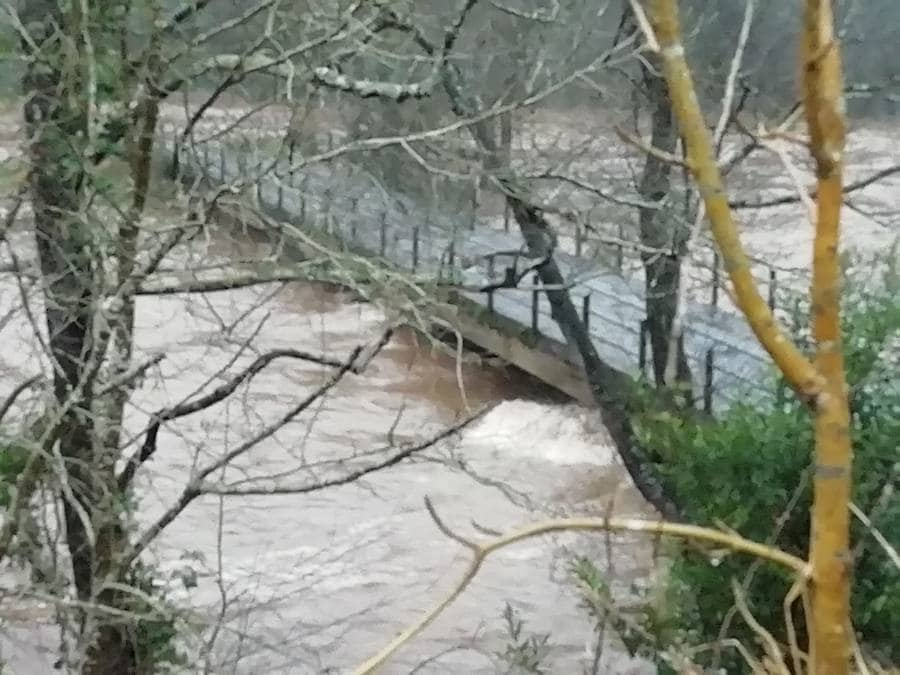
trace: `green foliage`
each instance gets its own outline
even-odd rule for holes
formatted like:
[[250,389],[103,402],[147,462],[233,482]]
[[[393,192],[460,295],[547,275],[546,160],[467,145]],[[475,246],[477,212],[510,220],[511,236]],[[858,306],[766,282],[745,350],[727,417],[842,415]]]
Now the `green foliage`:
[[5,438],[0,434],[0,508],[8,508],[10,504],[11,490],[14,486],[28,459],[28,449],[21,441],[15,438]]
[[142,672],[183,672],[183,667],[188,664],[188,659],[179,648],[179,612],[167,599],[163,590],[155,579],[151,569],[138,561],[129,572],[128,585],[139,592],[129,596],[124,603],[124,609],[136,617],[133,627],[137,661]]
[[[664,657],[663,652],[673,642],[683,637],[676,632],[678,627],[667,610],[671,605],[664,595],[669,589],[633,584],[629,593],[638,600],[631,606],[623,609],[614,602],[610,587],[595,564],[586,557],[574,561],[571,568],[581,599],[581,604],[592,620],[598,636],[598,652],[594,655],[599,658],[599,646],[602,642],[606,630],[610,629],[616,633],[631,656],[638,656],[651,660]],[[661,670],[665,671],[666,663],[661,659]]]
[[[811,494],[809,466],[814,437],[809,413],[797,400],[789,398],[764,410],[737,405],[716,421],[686,419],[668,414],[643,414],[635,420],[642,444],[662,460],[655,465],[662,482],[688,521],[703,524],[723,523],[754,540],[767,541],[804,558],[808,553]],[[844,336],[853,421],[852,433],[855,451],[853,500],[889,542],[900,542],[900,501],[896,496],[899,463],[897,449],[900,427],[900,304],[896,274],[891,270],[877,291],[852,288],[845,303]],[[749,560],[730,557],[712,560],[701,552],[686,550],[675,557],[670,568],[669,595],[680,632],[695,644],[717,640],[723,621],[734,603],[729,579],[745,579]],[[855,563],[853,622],[863,644],[882,660],[895,664],[900,658],[896,636],[900,634],[900,573],[861,522],[854,521]],[[756,570],[746,595],[753,615],[779,638],[785,637],[782,601],[792,584],[785,572],[765,564]],[[728,632],[748,645],[755,644],[751,633],[738,618]],[[729,670],[740,673],[747,666],[722,657]],[[796,613],[795,624],[802,631],[802,616]],[[764,383],[776,390],[780,382]]]
[[503,614],[508,641],[505,650],[496,655],[506,667],[506,673],[528,673],[539,675],[547,672],[542,664],[549,653],[549,634],[531,635],[524,632],[524,621],[519,618],[518,612],[507,602]]

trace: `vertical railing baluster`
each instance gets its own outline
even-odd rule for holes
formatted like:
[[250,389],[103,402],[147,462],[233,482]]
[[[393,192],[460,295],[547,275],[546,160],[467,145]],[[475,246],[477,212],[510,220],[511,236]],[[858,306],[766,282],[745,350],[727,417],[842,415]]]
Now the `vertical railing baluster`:
[[576,222],[575,227],[575,257],[581,257],[582,253],[582,228],[579,222]]
[[289,183],[293,188],[295,185],[295,172],[294,165],[295,145],[295,141],[293,136],[289,142],[288,151],[289,179]]
[[647,355],[647,333],[648,325],[647,320],[642,320],[639,324],[639,339],[638,362],[638,367],[641,378],[646,375]]
[[623,227],[620,225],[618,229],[618,238],[619,240],[616,247],[616,263],[617,269],[620,273],[623,271],[624,263],[624,253],[623,244],[624,238]]
[[301,223],[303,226],[307,226],[307,222],[309,207],[307,201],[309,193],[308,186],[308,176],[304,174],[302,179],[300,191],[301,209]]
[[708,414],[712,412],[713,404],[713,391],[714,369],[714,347],[711,347],[706,351],[704,374],[703,401],[704,411]]
[[472,208],[471,231],[476,229],[479,200],[480,184],[480,177],[476,176],[473,181],[473,195]]
[[776,305],[776,297],[777,285],[776,270],[770,267],[769,272],[768,304],[770,310],[774,312]]
[[487,280],[488,284],[487,301],[488,311],[492,316],[494,312],[494,289],[493,289],[495,269],[495,257],[492,253],[487,256]]
[[716,250],[713,256],[712,273],[711,303],[713,308],[718,308],[720,277],[719,267],[720,269],[720,263],[718,251]]
[[590,332],[590,324],[591,302],[591,295],[589,291],[583,298],[582,305],[582,319],[584,326],[585,331]]
[[448,267],[449,283],[452,284],[455,282],[455,232],[449,243],[447,255]]
[[414,226],[412,232],[412,270],[414,274],[417,271],[419,259],[419,239],[420,233],[419,226]]
[[380,255],[383,259],[386,253],[387,239],[387,212],[383,211],[381,216],[380,229],[380,245],[379,249]]
[[540,278],[539,274],[535,271],[533,278],[532,303],[532,310],[531,325],[532,331],[536,334],[538,334],[539,326],[539,316]]

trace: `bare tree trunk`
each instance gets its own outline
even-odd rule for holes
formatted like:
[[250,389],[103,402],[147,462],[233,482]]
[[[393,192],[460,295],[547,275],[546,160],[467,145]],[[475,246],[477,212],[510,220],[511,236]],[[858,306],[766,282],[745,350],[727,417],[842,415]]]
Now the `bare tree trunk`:
[[[486,155],[486,169],[493,173],[518,224],[531,256],[544,261],[537,270],[551,306],[551,314],[565,337],[568,345],[578,351],[583,363],[584,371],[603,421],[629,473],[642,495],[667,519],[678,519],[677,509],[664,493],[660,484],[647,469],[631,423],[631,381],[628,375],[613,368],[601,358],[575,304],[565,288],[566,280],[554,258],[555,236],[540,209],[524,200],[525,192],[509,173],[509,165],[504,160],[505,148],[498,144],[493,125],[490,120],[483,120],[468,127],[474,139]],[[479,112],[477,101],[466,95],[461,75],[453,65],[446,65],[443,84],[455,113],[462,117],[471,117]],[[500,137],[511,139],[511,129]]]
[[840,41],[835,38],[833,4],[826,0],[808,0],[805,4],[801,56],[804,110],[809,134],[809,150],[815,164],[817,183],[811,300],[816,354],[812,360],[786,335],[765,302],[752,276],[750,261],[741,244],[736,223],[717,163],[712,138],[704,122],[690,68],[685,59],[677,1],[655,0],[650,4],[650,21],[657,40],[676,115],[691,159],[691,170],[705,204],[710,226],[731,281],[735,300],[755,334],[801,400],[808,402],[814,419],[815,443],[809,562],[811,578],[811,611],[805,614],[810,625],[809,672],[832,675],[845,675],[850,672],[853,638],[851,603],[853,555],[850,546],[850,518],[853,481],[853,450],[851,442],[851,424],[841,332],[841,302],[840,229],[844,190],[844,155],[846,133]]
[[[95,582],[111,571],[111,563],[124,537],[116,503],[118,498],[106,477],[98,471],[94,386],[99,356],[95,338],[94,311],[101,296],[96,264],[97,225],[86,220],[84,210],[88,131],[87,107],[81,101],[84,91],[77,69],[67,62],[64,27],[66,19],[55,0],[33,0],[26,4],[22,16],[38,49],[39,58],[32,58],[21,83],[26,99],[23,110],[29,142],[28,152],[31,163],[30,189],[34,215],[34,228],[42,278],[55,399],[66,411],[60,422],[59,451],[65,465],[68,490],[60,490],[59,499],[63,503],[66,544],[71,558],[72,577],[79,600],[86,603],[108,599]],[[81,638],[89,645],[86,674],[134,673],[134,653],[127,631],[100,616],[98,630]],[[84,614],[78,618],[83,630],[93,624]],[[26,54],[32,51],[28,45],[22,45]]]
[[[55,24],[62,21],[56,1],[28,3],[41,18],[33,24],[44,29],[44,35],[34,35],[48,64],[32,62],[23,79],[25,98],[24,115],[30,141],[29,152],[33,167],[30,184],[36,240],[40,263],[46,304],[45,315],[54,370],[54,390],[58,405],[64,406],[71,396],[76,400],[61,422],[64,431],[60,435],[61,452],[67,463],[72,490],[87,511],[90,507],[87,497],[91,483],[89,472],[92,446],[90,412],[91,382],[80,383],[85,372],[83,365],[91,356],[93,328],[92,300],[93,296],[89,228],[79,220],[83,175],[72,163],[74,153],[69,145],[85,133],[86,120],[79,110],[68,105],[61,93],[65,88],[61,68],[53,67],[53,57],[59,54]],[[73,504],[64,499],[68,541],[72,559],[74,579],[80,599],[90,599],[91,559],[86,530]]]
[[[660,387],[691,383],[691,374],[681,338],[677,341],[677,349],[675,382],[666,382],[666,371],[681,278],[681,263],[689,233],[685,219],[667,217],[667,210],[648,206],[639,208],[639,232],[645,276],[645,303],[655,385]],[[643,59],[640,66],[644,93],[651,109],[651,146],[672,155],[677,147],[678,136],[665,79],[653,72]],[[661,205],[671,191],[671,163],[648,152],[638,188],[644,202]],[[637,30],[629,7],[628,33]],[[653,64],[656,60],[651,55],[647,55]]]

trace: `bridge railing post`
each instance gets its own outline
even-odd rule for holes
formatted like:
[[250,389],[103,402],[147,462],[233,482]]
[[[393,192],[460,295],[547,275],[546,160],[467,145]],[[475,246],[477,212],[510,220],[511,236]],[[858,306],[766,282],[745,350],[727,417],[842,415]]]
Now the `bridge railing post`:
[[288,158],[289,180],[289,184],[294,188],[295,182],[294,156],[295,154],[295,141],[292,136],[289,142],[288,147]]
[[451,239],[448,246],[447,255],[448,276],[449,282],[452,285],[455,281],[455,232],[454,235]]
[[509,233],[510,225],[510,208],[507,200],[504,197],[504,217],[503,224],[505,233]]
[[476,176],[473,180],[472,205],[472,210],[470,228],[473,232],[476,229],[478,209],[480,198],[480,176]]
[[718,250],[715,250],[713,255],[712,270],[711,304],[713,308],[717,308],[718,304],[720,279],[720,262]]
[[221,183],[227,182],[226,175],[226,161],[225,150],[224,146],[220,141],[219,146],[219,167],[220,179]]
[[300,193],[300,210],[301,226],[307,226],[308,206],[307,202],[308,192],[308,177],[304,176],[301,184]]
[[582,304],[582,320],[585,331],[589,332],[590,330],[591,297],[590,291],[583,297]]
[[241,180],[245,179],[247,168],[247,154],[249,150],[246,146],[246,141],[242,136],[239,145],[238,143],[237,162],[238,175]]
[[420,229],[418,225],[415,225],[412,230],[412,272],[416,273],[418,267],[419,257],[419,243]]
[[537,335],[539,330],[539,318],[540,278],[539,274],[535,271],[533,278],[532,302],[531,313],[531,327],[534,334]]
[[380,257],[384,258],[386,253],[387,239],[387,212],[383,211],[381,215],[380,228],[380,238],[379,251]]
[[260,158],[257,148],[250,142],[249,137],[246,137],[248,146],[252,148],[252,171],[250,171],[248,166],[248,174],[253,175],[254,179],[253,192],[254,206],[259,210],[261,203],[261,187],[262,181],[260,175]]
[[776,295],[777,291],[777,281],[776,270],[770,267],[769,272],[768,299],[768,304],[770,311],[774,312],[776,307],[777,299]]
[[169,167],[169,171],[173,179],[177,179],[180,168],[180,162],[179,151],[180,145],[177,125],[172,125],[172,152],[171,161]]
[[582,239],[583,235],[582,228],[580,222],[576,221],[575,226],[575,257],[581,257],[582,253]]
[[332,196],[330,188],[326,188],[323,194],[322,213],[322,224],[321,228],[326,234],[330,234],[330,216],[332,201]]
[[713,404],[714,382],[714,347],[710,347],[707,351],[705,356],[704,373],[703,398],[703,403],[704,411],[708,414],[712,413]]
[[263,180],[261,177],[256,180],[258,208],[262,211],[265,211],[266,206],[265,199],[265,193],[263,189]]
[[493,287],[495,270],[495,255],[491,253],[486,257],[487,267],[487,279],[488,283],[487,302],[488,311],[492,316],[494,313],[494,291]]
[[641,378],[642,377],[646,376],[648,331],[648,323],[646,319],[639,322],[639,339],[638,362],[638,367]]
[[624,263],[624,247],[623,249],[624,234],[622,225],[619,225],[618,230],[618,240],[616,247],[616,263],[617,269],[620,273],[623,271]]
[[[350,209],[346,217],[341,220],[341,224],[337,228],[342,240],[342,249],[346,251],[356,237],[356,224],[359,202],[359,198],[355,196],[350,198]],[[345,234],[345,227],[349,225],[350,231]]]

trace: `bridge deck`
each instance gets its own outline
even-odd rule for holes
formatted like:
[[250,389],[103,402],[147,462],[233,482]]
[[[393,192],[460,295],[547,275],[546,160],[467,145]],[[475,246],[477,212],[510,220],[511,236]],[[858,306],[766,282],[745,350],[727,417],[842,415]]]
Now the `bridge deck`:
[[[274,218],[287,221],[313,234],[323,232],[359,252],[382,258],[392,264],[426,278],[457,281],[464,289],[476,289],[501,280],[506,266],[515,265],[522,271],[529,263],[523,239],[517,231],[507,232],[445,214],[424,213],[409,200],[389,194],[347,163],[313,166],[291,173],[286,159],[257,164],[247,151],[225,141],[210,140],[193,150],[182,152],[182,171],[200,176],[215,184],[241,181],[256,186],[257,207]],[[695,379],[695,391],[699,394],[710,378],[714,411],[739,400],[769,399],[773,392],[760,389],[758,383],[771,364],[741,316],[711,305],[689,302],[686,314],[685,346]],[[645,319],[643,285],[589,260],[558,251],[555,257],[570,285],[572,300],[583,309],[593,341],[601,357],[616,369],[637,377],[641,360],[641,322]],[[492,326],[503,325],[509,339],[531,334],[533,346],[577,378],[581,360],[566,347],[562,333],[550,315],[548,299],[533,287],[529,276],[516,288],[484,292],[462,289],[459,295],[497,320]],[[513,349],[506,339],[502,355],[545,380],[553,362],[526,363],[541,356]],[[488,349],[497,350],[499,337],[477,339],[470,334],[465,336]],[[551,382],[581,399],[579,386]],[[174,151],[174,141],[166,135],[160,140],[168,155]],[[482,333],[469,317],[469,333]],[[566,383],[574,376],[565,374]]]

